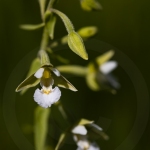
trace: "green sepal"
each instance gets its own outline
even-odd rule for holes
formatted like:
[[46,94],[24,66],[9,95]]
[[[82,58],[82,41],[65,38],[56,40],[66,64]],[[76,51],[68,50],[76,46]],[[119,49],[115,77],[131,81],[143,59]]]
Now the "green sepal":
[[38,0],[39,2],[41,15],[42,19],[44,19],[44,15],[45,11],[46,3],[47,0]]
[[52,77],[54,80],[54,85],[57,86],[64,88],[69,89],[73,91],[77,91],[77,90],[65,77],[61,76],[63,75],[57,76],[53,73],[52,72]]
[[34,133],[35,149],[38,150],[43,150],[46,148],[45,141],[46,143],[46,138],[48,130],[48,119],[50,114],[50,110],[49,108],[47,109],[43,108],[39,106],[38,106],[35,111],[34,118]]
[[40,80],[35,77],[34,74],[32,75],[27,78],[17,87],[16,92],[18,92],[25,89],[36,86],[40,81]]
[[86,78],[87,85],[88,85],[91,90],[96,91],[100,90],[100,87],[96,80],[96,75],[97,71],[93,63],[89,63],[88,67],[87,65],[88,72]]
[[114,51],[112,50],[109,51],[103,54],[96,58],[96,61],[98,65],[99,66],[106,62],[113,57],[114,53]]
[[98,28],[95,26],[86,26],[88,27],[84,27],[78,30],[77,32],[82,38],[86,40],[87,39],[93,36],[98,32]]
[[20,28],[26,30],[36,30],[41,28],[44,27],[45,24],[43,23],[39,24],[35,24],[35,25],[30,24],[26,24],[20,25]]
[[49,11],[48,10],[45,14],[45,20],[46,28],[48,32],[51,39],[55,38],[54,37],[54,30],[56,22],[56,17]]
[[[27,76],[28,77],[37,71],[40,67],[40,59],[39,58],[35,58],[32,62],[28,73]],[[21,91],[21,94],[23,94],[28,90],[26,89],[25,89]]]
[[95,121],[91,121],[86,119],[82,119],[75,125],[77,126],[78,125],[82,125],[82,126],[91,124]]
[[[90,132],[92,132],[97,135],[97,136],[103,138],[101,139],[108,140],[109,138],[109,136],[104,132],[103,132],[102,128],[97,125],[93,123],[94,124],[89,124],[88,127],[90,127]],[[90,134],[90,133],[89,132],[89,134]]]
[[60,66],[56,67],[60,72],[67,73],[79,76],[86,76],[87,72],[87,67],[84,67],[76,65],[63,65],[65,66]]
[[80,34],[78,34],[74,31],[73,31],[69,33],[68,36],[68,44],[71,50],[75,53],[81,57],[86,60],[88,60],[88,54],[87,54],[82,38],[78,35]]
[[100,90],[100,86],[98,84],[95,79],[95,74],[88,74],[86,77],[86,81],[89,88],[94,91],[99,91]]
[[102,10],[102,7],[100,3],[96,0],[80,0],[80,3],[83,10],[88,11],[93,11],[93,10],[97,11]]
[[41,62],[41,67],[46,66],[53,66],[50,62],[48,54],[44,51],[46,50],[40,50],[39,53],[40,58]]
[[61,134],[58,142],[55,148],[55,150],[58,150],[63,144],[67,136],[67,132],[65,132]]

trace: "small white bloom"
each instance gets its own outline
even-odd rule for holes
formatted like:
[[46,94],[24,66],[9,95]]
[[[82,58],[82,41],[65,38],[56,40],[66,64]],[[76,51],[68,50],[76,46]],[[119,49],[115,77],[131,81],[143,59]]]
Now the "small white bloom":
[[77,150],[100,150],[100,148],[96,145],[98,144],[92,143],[88,142],[90,141],[84,140],[79,140],[77,144],[78,146]]
[[41,68],[33,75],[37,78],[41,78],[43,76],[44,68]]
[[100,149],[95,143],[91,143],[88,150],[100,150]]
[[50,105],[54,103],[55,103],[60,99],[61,93],[61,92],[58,87],[55,87],[53,90],[51,86],[48,88],[47,88],[43,86],[43,88],[41,90],[37,89],[34,94],[34,98],[35,102],[36,102],[41,106],[45,108],[52,106]]
[[78,146],[77,150],[88,150],[90,146],[90,145],[89,141],[85,140],[79,140],[77,143]]
[[99,67],[100,71],[105,74],[108,74],[115,69],[118,65],[116,61],[109,61],[103,64]]
[[72,133],[76,134],[85,135],[87,134],[87,131],[85,127],[81,125],[80,125],[76,126],[76,127],[72,129]]

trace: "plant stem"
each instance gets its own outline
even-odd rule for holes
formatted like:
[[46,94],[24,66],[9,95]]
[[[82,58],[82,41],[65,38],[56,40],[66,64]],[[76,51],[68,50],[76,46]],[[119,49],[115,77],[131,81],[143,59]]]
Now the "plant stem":
[[49,10],[54,13],[58,15],[62,20],[65,26],[68,33],[70,33],[70,32],[74,31],[74,29],[73,25],[70,20],[65,14],[58,10],[51,8]]
[[50,0],[47,8],[48,9],[52,8],[54,3],[56,0]]
[[41,42],[40,50],[45,50],[45,52],[48,45],[49,38],[49,34],[45,26],[44,28]]

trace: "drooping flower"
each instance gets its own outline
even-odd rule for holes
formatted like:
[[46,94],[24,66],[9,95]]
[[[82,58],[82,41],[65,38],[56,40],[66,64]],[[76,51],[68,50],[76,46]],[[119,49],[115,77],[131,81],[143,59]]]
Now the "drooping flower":
[[60,70],[60,72],[67,73],[71,73],[71,74],[83,77],[87,78],[86,79],[87,84],[91,90],[96,91],[103,90],[107,90],[113,93],[115,93],[120,87],[120,85],[116,78],[112,75],[112,71],[116,69],[118,65],[119,64],[115,61],[110,60],[114,54],[114,52],[115,51],[111,50],[102,55],[98,56],[95,60],[90,62],[86,67],[79,66],[77,65],[73,65],[59,66],[56,68]]
[[90,62],[88,66],[88,72],[87,70],[86,80],[88,85],[91,89],[95,91],[102,90],[107,90],[113,93],[118,89],[120,88],[120,85],[116,78],[113,76],[111,72],[115,69],[117,68],[118,64],[116,61],[109,61],[110,58],[114,55],[114,51],[112,50],[109,51],[100,56],[95,59],[95,62]]
[[100,149],[96,143],[94,142],[92,142],[88,140],[87,129],[86,130],[85,126],[81,125],[79,125],[77,126],[72,129],[72,131],[73,135],[74,133],[73,138],[76,143],[78,147],[77,146],[77,150],[100,150]]
[[[17,92],[28,88],[36,86],[39,82],[42,88],[40,91],[40,89],[36,89],[36,90],[33,97],[34,97],[35,102],[36,102],[41,106],[45,108],[52,106],[50,105],[54,103],[55,103],[60,99],[61,93],[61,92],[57,86],[69,89],[73,91],[77,91],[77,90],[68,80],[63,77],[57,69],[53,68],[54,67],[50,64],[46,65],[44,65],[40,68],[33,74],[27,78],[18,86],[16,90]],[[55,85],[56,87],[54,88],[51,86]]]

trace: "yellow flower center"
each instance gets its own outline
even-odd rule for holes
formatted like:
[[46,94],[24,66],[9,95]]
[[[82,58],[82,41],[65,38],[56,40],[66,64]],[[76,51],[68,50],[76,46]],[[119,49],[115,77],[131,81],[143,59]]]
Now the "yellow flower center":
[[42,89],[42,91],[43,93],[48,95],[49,94],[51,93],[50,89]]
[[43,73],[43,77],[46,78],[50,78],[51,76],[50,70],[47,68],[45,68]]

